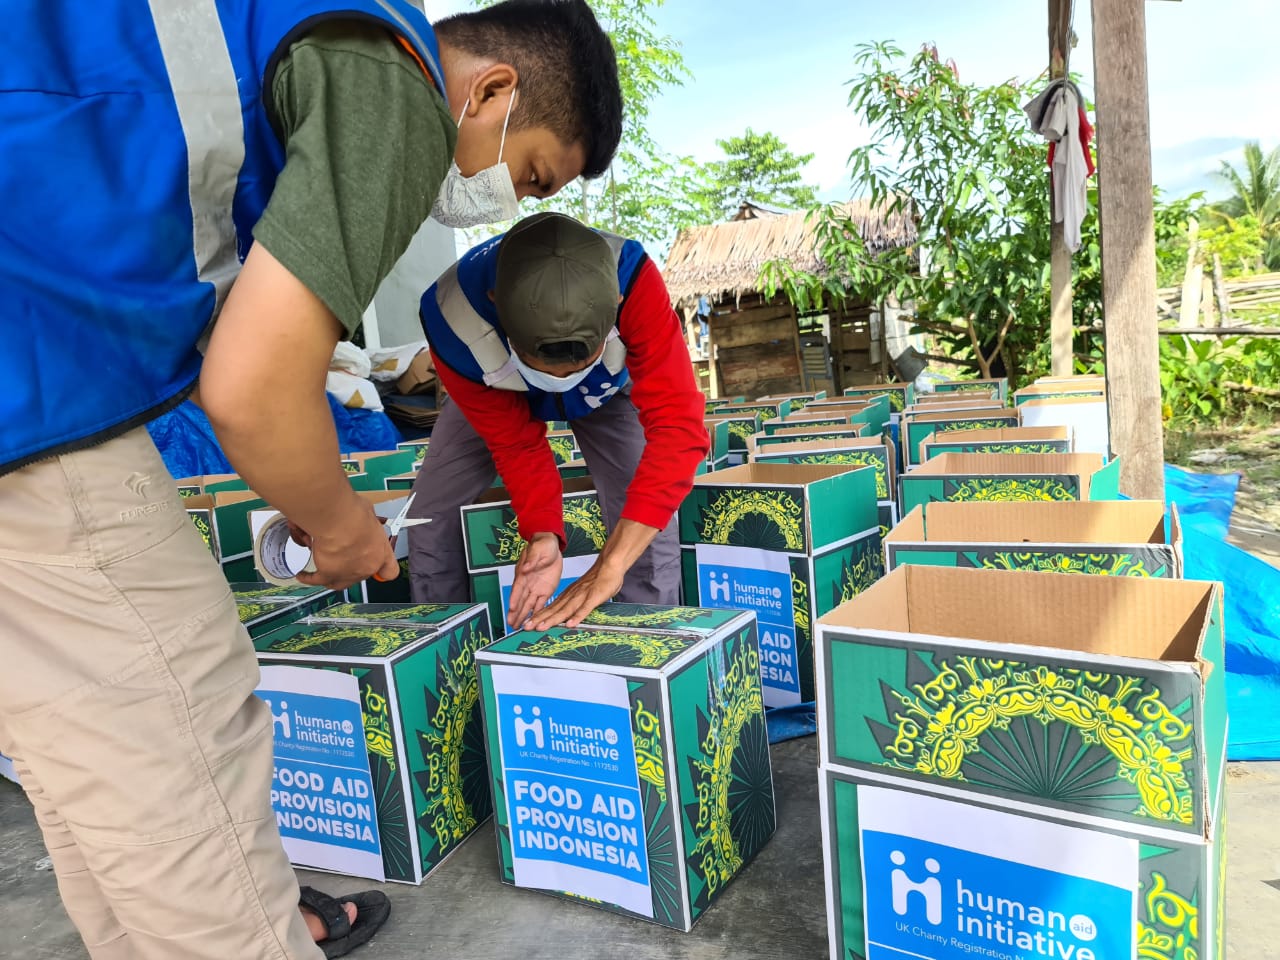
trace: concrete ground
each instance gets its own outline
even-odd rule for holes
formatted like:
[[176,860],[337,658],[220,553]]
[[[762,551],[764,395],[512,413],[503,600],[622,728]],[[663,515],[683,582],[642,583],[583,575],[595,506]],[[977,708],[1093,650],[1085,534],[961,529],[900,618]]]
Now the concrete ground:
[[[688,935],[505,886],[497,880],[496,850],[490,829],[482,829],[420,887],[387,885],[394,912],[382,935],[353,956],[375,960],[622,960],[821,960],[827,949],[817,788],[815,737],[775,745],[772,751],[780,828],[770,843]],[[1228,787],[1230,813],[1227,957],[1231,960],[1266,960],[1280,956],[1280,822],[1275,815],[1280,797],[1280,764],[1233,764]],[[57,890],[40,838],[22,793],[10,783],[0,781],[0,958],[31,960],[76,960],[87,956],[58,901]],[[369,887],[367,882],[304,872],[302,880],[334,893]]]

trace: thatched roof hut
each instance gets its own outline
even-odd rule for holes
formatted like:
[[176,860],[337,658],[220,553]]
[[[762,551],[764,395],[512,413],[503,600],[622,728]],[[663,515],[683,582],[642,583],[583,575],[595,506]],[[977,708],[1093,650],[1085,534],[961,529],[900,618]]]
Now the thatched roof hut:
[[[663,273],[672,301],[682,307],[705,295],[712,300],[740,299],[744,294],[756,291],[762,265],[774,260],[786,260],[798,269],[817,273],[824,268],[817,254],[813,223],[805,212],[777,213],[745,203],[735,218],[729,222],[689,228],[680,231],[669,253]],[[872,252],[916,244],[917,229],[911,217],[904,212],[888,213],[884,207],[873,208],[867,201],[839,205],[858,225],[864,241]]]

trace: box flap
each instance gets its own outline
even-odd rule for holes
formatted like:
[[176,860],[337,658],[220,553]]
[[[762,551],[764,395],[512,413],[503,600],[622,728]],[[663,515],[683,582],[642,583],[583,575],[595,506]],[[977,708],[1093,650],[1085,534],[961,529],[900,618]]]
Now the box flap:
[[700,486],[762,485],[781,486],[806,485],[856,470],[875,468],[850,465],[828,464],[775,464],[749,463],[747,464],[705,474],[694,479],[694,484]]
[[909,565],[898,568],[867,591],[823,617],[821,623],[868,631],[885,630],[959,639],[1018,644],[1108,656],[1190,664],[1200,670],[1199,649],[1216,593],[1216,584],[1196,581],[1094,576],[1072,576],[1053,573],[981,570]]
[[1001,544],[1038,543],[1069,544],[1165,544],[1164,505],[1156,501],[1055,501],[1051,502],[936,502],[923,505],[921,529],[923,539],[931,542]]
[[1104,458],[1099,454],[986,454],[944,453],[913,469],[909,476],[937,476],[960,475],[966,476],[1013,475],[1075,475],[1084,478],[1090,477],[1104,466]]
[[915,411],[904,414],[904,418],[913,423],[927,423],[972,420],[984,420],[1000,417],[1006,417],[1017,419],[1019,415],[1016,409],[1004,407],[923,412]]

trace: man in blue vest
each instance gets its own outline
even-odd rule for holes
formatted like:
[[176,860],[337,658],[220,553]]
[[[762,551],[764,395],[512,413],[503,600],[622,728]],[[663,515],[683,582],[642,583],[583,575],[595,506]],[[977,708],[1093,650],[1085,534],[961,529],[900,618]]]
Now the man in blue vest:
[[[660,273],[638,242],[593,230],[562,214],[540,213],[521,221],[508,233],[471,250],[422,297],[422,318],[440,379],[448,394],[414,488],[416,513],[433,521],[410,531],[410,573],[416,602],[454,602],[468,595],[459,510],[486,490],[498,473],[510,492],[521,536],[529,543],[517,565],[509,603],[509,626],[525,623],[532,615],[535,629],[579,621],[605,600],[666,604],[679,603],[680,559],[674,515],[709,447],[703,419],[705,401],[697,386],[681,328]],[[561,481],[546,437],[548,421],[568,420],[596,485],[609,534],[597,561],[547,608],[561,583],[565,542]]]
[[266,706],[253,695],[259,670],[227,585],[191,525],[143,424],[188,397],[200,375],[199,398],[229,458],[251,485],[308,535],[317,571],[305,581],[338,588],[397,567],[379,521],[346,482],[323,388],[335,343],[355,330],[376,288],[428,215],[462,226],[512,217],[519,197],[551,195],[577,176],[605,171],[621,134],[621,99],[611,44],[583,0],[513,0],[431,25],[409,0],[62,0],[8,8],[0,59],[0,337],[0,751],[13,759],[44,834],[65,906],[94,960],[292,960],[340,955],[369,938],[390,909],[381,893],[340,904],[313,892],[300,896],[271,811],[272,725]]

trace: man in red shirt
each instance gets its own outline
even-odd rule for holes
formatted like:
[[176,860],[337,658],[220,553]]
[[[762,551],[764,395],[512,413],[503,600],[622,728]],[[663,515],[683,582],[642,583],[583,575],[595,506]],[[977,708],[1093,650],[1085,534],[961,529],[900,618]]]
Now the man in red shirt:
[[[459,508],[476,500],[500,474],[511,495],[521,535],[529,543],[517,565],[509,607],[509,626],[528,623],[535,629],[577,624],[600,604],[613,598],[640,603],[675,604],[679,601],[680,557],[674,516],[708,450],[703,397],[697,387],[680,325],[658,269],[637,242],[590,229],[565,215],[544,212],[521,221],[509,233],[472,249],[424,294],[421,313],[440,381],[448,393],[415,486],[415,515],[434,521],[410,529],[410,571],[415,602],[455,602],[468,595]],[[546,437],[548,421],[569,421],[596,485],[610,533],[596,563],[547,607],[560,582],[564,539],[561,479]]]

